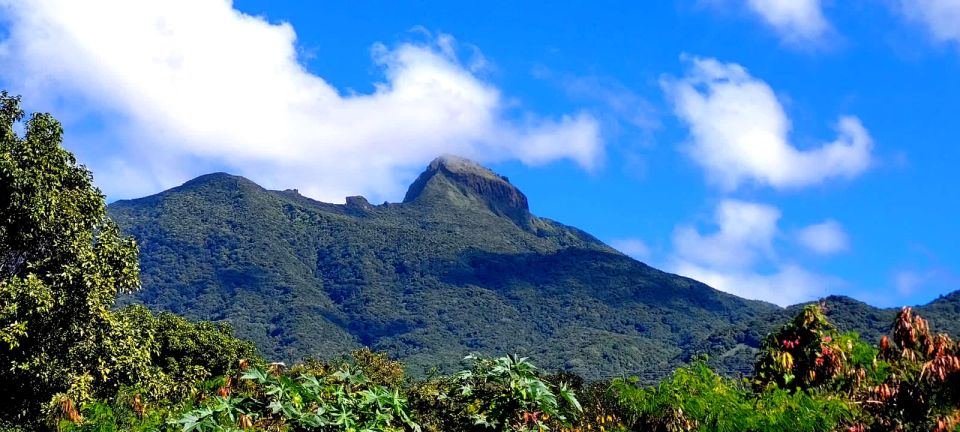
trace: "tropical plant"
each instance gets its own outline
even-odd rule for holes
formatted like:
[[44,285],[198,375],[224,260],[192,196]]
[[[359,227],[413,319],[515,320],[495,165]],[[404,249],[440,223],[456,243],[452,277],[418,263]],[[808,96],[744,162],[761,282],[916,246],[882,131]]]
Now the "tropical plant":
[[0,389],[0,425],[17,424],[33,430],[59,426],[62,421],[83,427],[104,422],[132,429],[120,411],[133,407],[130,402],[157,407],[174,407],[193,394],[202,381],[232,372],[241,358],[259,363],[253,344],[234,338],[229,325],[192,322],[167,312],[155,315],[141,305],[115,310],[116,298],[140,288],[138,250],[133,238],[124,236],[107,215],[104,196],[93,185],[91,173],[61,146],[63,128],[50,114],[34,114],[25,122],[19,98],[0,91]]
[[328,376],[302,375],[295,378],[283,373],[281,364],[272,364],[270,369],[250,368],[243,373],[236,385],[230,380],[198,408],[188,411],[172,422],[180,426],[184,432],[194,431],[273,430],[306,431],[389,431],[419,430],[419,426],[411,419],[405,399],[397,388],[388,388],[370,383],[361,371],[346,366]]
[[906,307],[901,310],[894,322],[892,330],[893,340],[885,336],[881,339],[878,361],[888,364],[889,372],[883,381],[863,388],[860,397],[865,403],[873,417],[872,428],[879,431],[928,430],[943,432],[960,429],[960,350],[947,334],[933,334],[927,321],[913,313],[912,308]]
[[136,383],[144,397],[150,400],[181,400],[194,396],[202,382],[238,372],[241,361],[258,365],[263,364],[251,342],[238,339],[233,336],[233,330],[227,323],[191,322],[177,315],[166,312],[155,314],[139,304],[120,309],[116,314],[119,321],[139,333],[139,341],[149,348],[145,377]]
[[841,338],[834,326],[828,321],[821,306],[814,304],[805,306],[799,314],[789,323],[767,337],[761,349],[760,356],[755,368],[755,384],[761,387],[772,385],[786,389],[807,389],[829,382],[847,371],[847,353],[853,349],[850,338]]
[[373,351],[365,347],[360,349],[354,350],[342,358],[330,360],[324,360],[313,358],[307,358],[291,367],[291,373],[298,375],[302,374],[309,375],[326,375],[344,368],[350,368],[358,370],[373,384],[393,388],[399,388],[405,383],[404,363],[391,359],[386,353]]
[[173,429],[167,423],[170,416],[182,410],[181,403],[172,403],[168,401],[147,401],[140,389],[124,387],[113,397],[106,400],[95,400],[83,405],[80,410],[82,421],[73,421],[69,419],[63,419],[56,425],[59,432],[151,432],[168,430]]
[[617,431],[626,430],[622,415],[623,411],[609,381],[588,381],[574,373],[563,371],[543,378],[548,382],[554,385],[565,384],[574,392],[582,408],[581,414],[567,424],[557,424],[551,425],[563,432],[596,431]]
[[565,382],[552,384],[541,378],[539,371],[528,359],[514,355],[492,358],[470,355],[464,359],[472,363],[472,367],[452,376],[430,382],[413,391],[420,398],[416,406],[436,420],[431,424],[428,420],[427,427],[437,427],[441,430],[474,431],[490,430],[499,431],[541,431],[549,429],[551,425],[566,425],[583,411],[574,393]]
[[770,387],[755,395],[745,382],[735,381],[718,375],[707,366],[705,359],[701,358],[689,366],[680,368],[657,386],[645,388],[638,386],[634,380],[615,380],[612,385],[622,407],[624,420],[631,430],[662,432],[693,431],[728,432],[804,431],[832,431],[852,421],[856,414],[855,406],[837,398],[820,396],[803,391],[792,392]]

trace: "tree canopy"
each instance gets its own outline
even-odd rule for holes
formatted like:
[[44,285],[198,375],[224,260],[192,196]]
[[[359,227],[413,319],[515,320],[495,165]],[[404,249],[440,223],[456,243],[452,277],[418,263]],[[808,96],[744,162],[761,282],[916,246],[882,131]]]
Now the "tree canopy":
[[4,347],[0,351],[1,385],[5,388],[3,410],[23,415],[37,411],[37,403],[54,395],[80,400],[91,397],[100,389],[116,385],[121,380],[137,379],[138,367],[148,355],[144,346],[136,342],[132,329],[120,323],[111,310],[118,293],[135,291],[139,286],[137,248],[132,238],[124,237],[106,215],[104,196],[92,185],[92,174],[61,146],[63,132],[60,123],[48,114],[34,114],[25,122],[23,135],[17,134],[16,127],[26,116],[19,105],[20,99],[4,92],[0,97],[0,306],[0,339]]
[[27,120],[18,98],[3,91],[0,95],[0,389],[0,419],[12,422],[30,422],[42,415],[75,414],[76,407],[94,398],[112,395],[122,386],[137,386],[158,397],[173,391],[181,378],[203,379],[228,372],[239,358],[255,357],[253,344],[235,339],[229,326],[206,323],[195,324],[168,313],[156,316],[141,306],[114,311],[117,296],[140,288],[138,250],[133,238],[124,236],[107,215],[104,195],[93,185],[92,173],[62,146],[63,128],[50,114],[33,114]]

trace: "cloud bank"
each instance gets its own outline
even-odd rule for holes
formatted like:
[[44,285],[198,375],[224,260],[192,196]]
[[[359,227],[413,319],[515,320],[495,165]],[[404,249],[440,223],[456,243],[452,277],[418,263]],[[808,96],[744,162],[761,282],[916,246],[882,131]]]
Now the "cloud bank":
[[872,138],[857,117],[843,116],[836,122],[837,138],[814,149],[799,149],[790,142],[791,123],[771,87],[763,81],[752,77],[744,67],[734,63],[722,63],[714,59],[691,58],[688,74],[680,79],[667,78],[663,80],[663,87],[674,106],[676,115],[689,127],[691,142],[687,152],[703,168],[711,180],[726,191],[732,191],[746,183],[754,183],[780,189],[805,187],[836,178],[852,178],[865,171],[871,163]]
[[568,158],[588,170],[602,162],[604,150],[597,120],[587,113],[572,113],[554,119],[515,110],[495,86],[483,79],[477,70],[485,61],[478,55],[461,62],[454,38],[444,34],[423,43],[372,46],[372,60],[384,78],[368,94],[346,94],[307,70],[298,59],[294,27],[238,12],[228,0],[174,0],[159,2],[96,0],[85,2],[54,0],[19,2],[0,0],[0,15],[9,25],[9,34],[0,44],[0,78],[28,101],[39,101],[46,106],[85,107],[60,117],[101,120],[99,154],[105,155],[92,163],[99,183],[113,197],[138,195],[176,184],[213,166],[232,171],[273,187],[295,187],[315,198],[339,201],[346,195],[360,193],[394,198],[402,194],[403,180],[437,154],[454,153],[486,162],[512,159],[535,165]]

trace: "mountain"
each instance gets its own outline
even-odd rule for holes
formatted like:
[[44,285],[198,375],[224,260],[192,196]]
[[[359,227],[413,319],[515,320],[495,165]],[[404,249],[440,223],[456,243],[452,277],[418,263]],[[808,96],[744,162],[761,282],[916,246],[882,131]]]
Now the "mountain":
[[[199,319],[230,321],[241,337],[252,339],[268,358],[290,361],[310,356],[329,357],[362,345],[386,351],[406,362],[415,374],[424,374],[430,366],[453,367],[469,352],[528,354],[545,368],[569,370],[592,379],[632,374],[651,382],[696,355],[707,352],[718,369],[728,373],[749,372],[754,351],[766,333],[789,318],[791,310],[723,293],[694,280],[666,273],[621,254],[585,232],[530,213],[526,196],[505,178],[469,160],[448,156],[435,159],[410,187],[402,203],[371,204],[362,197],[348,197],[343,205],[324,203],[299,195],[296,190],[269,191],[246,179],[222,173],[205,175],[157,195],[110,204],[109,213],[124,231],[138,238],[144,290],[125,300]],[[892,321],[892,311],[876,309],[850,299],[834,298],[832,313],[844,324],[873,337]],[[955,297],[929,305],[957,322],[960,300]]]

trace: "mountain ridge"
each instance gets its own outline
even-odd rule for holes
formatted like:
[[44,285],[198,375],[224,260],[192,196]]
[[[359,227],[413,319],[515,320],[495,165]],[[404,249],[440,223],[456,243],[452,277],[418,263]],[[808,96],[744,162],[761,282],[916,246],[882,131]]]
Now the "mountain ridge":
[[[584,231],[530,214],[525,196],[504,177],[467,160],[444,157],[435,159],[411,186],[404,202],[372,205],[363,197],[349,197],[344,204],[328,204],[305,197],[293,190],[270,191],[247,179],[223,173],[207,174],[155,195],[112,203],[108,211],[124,231],[135,236],[141,247],[144,290],[124,300],[201,319],[230,321],[242,337],[252,339],[268,357],[289,361],[308,356],[330,356],[365,344],[405,360],[416,375],[432,365],[453,368],[462,356],[473,351],[494,354],[514,352],[535,357],[545,368],[571,370],[593,378],[635,373],[650,382],[699,354],[711,354],[718,369],[731,374],[749,372],[754,350],[768,331],[788,318],[789,310],[723,293],[694,280],[663,272],[622,254]],[[874,336],[888,315],[866,307],[850,317],[866,316],[867,324],[842,317],[840,321]]]

